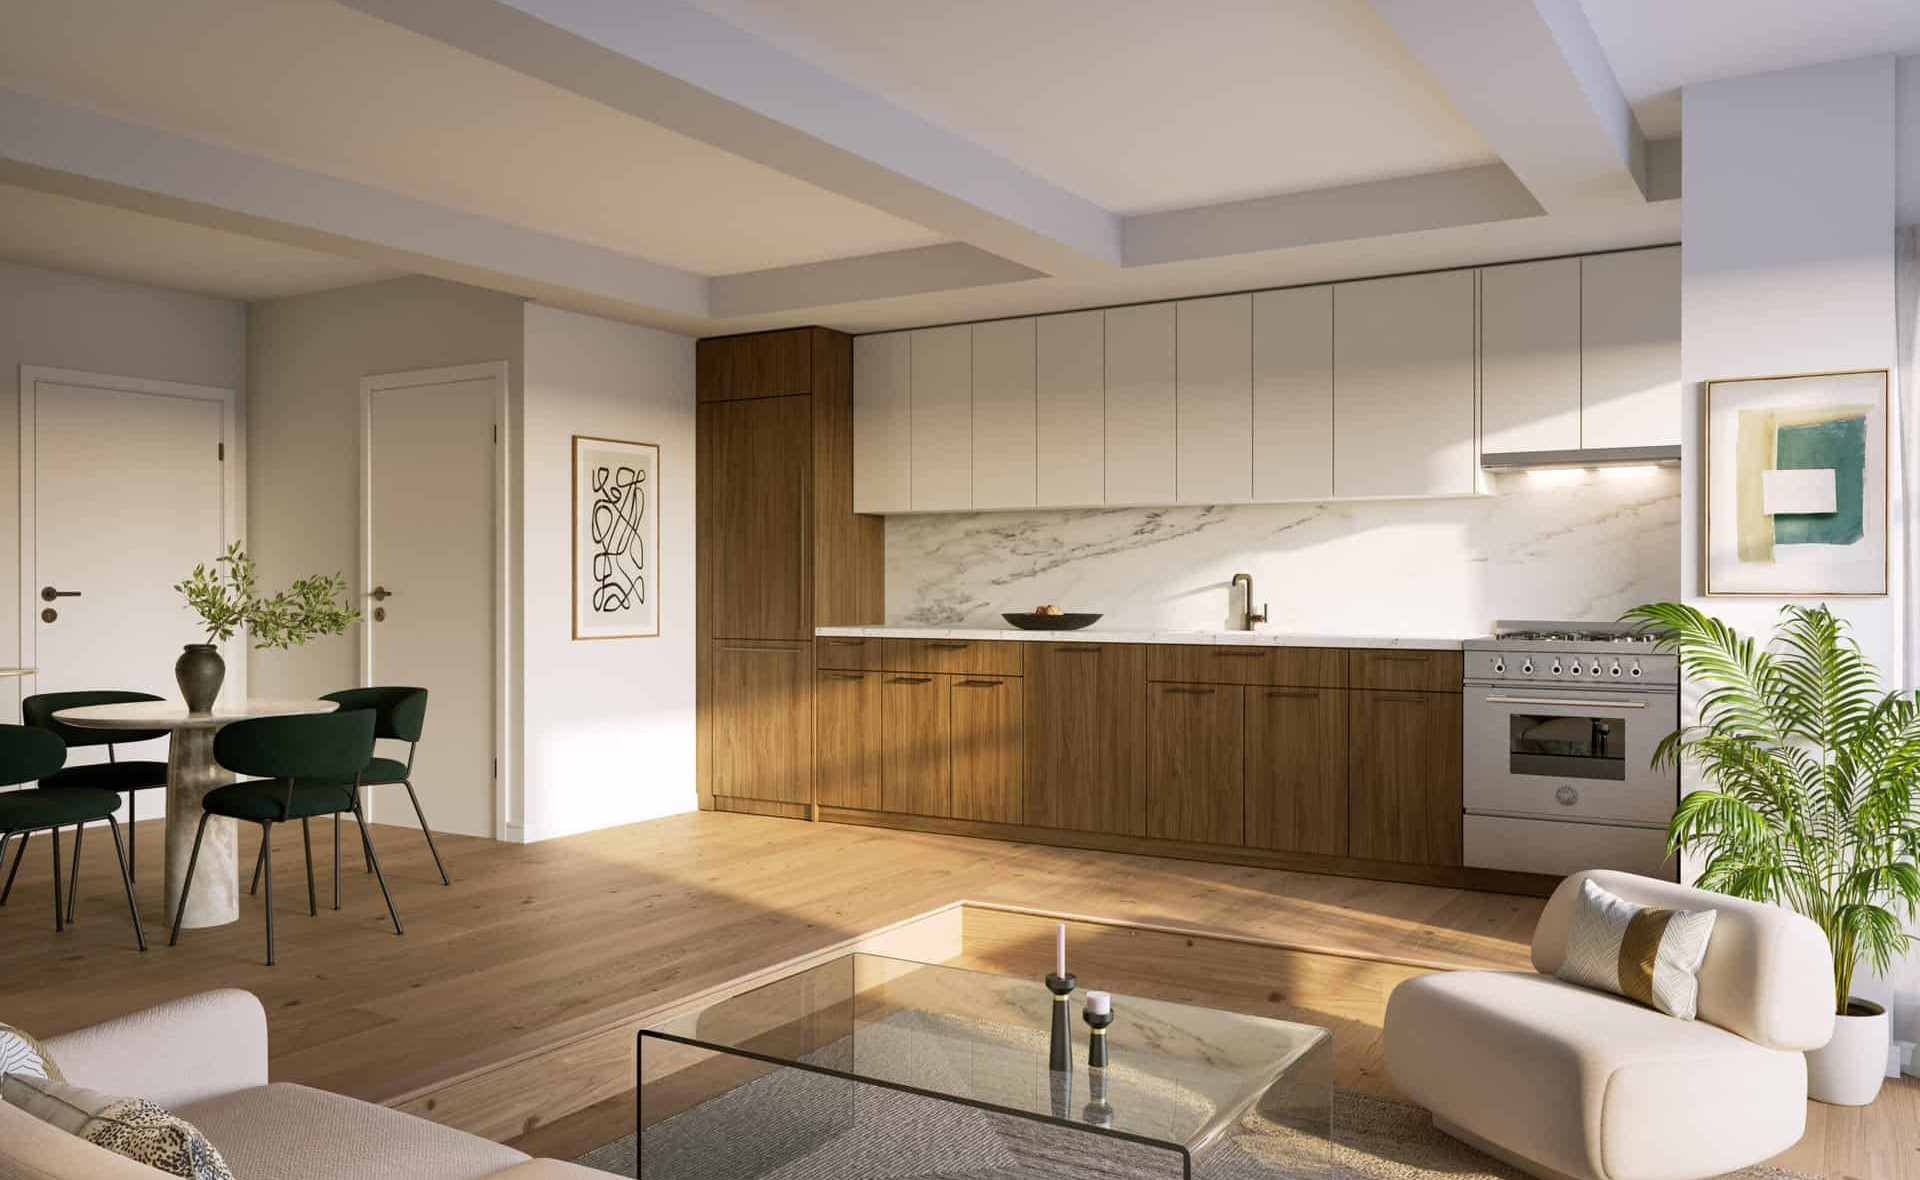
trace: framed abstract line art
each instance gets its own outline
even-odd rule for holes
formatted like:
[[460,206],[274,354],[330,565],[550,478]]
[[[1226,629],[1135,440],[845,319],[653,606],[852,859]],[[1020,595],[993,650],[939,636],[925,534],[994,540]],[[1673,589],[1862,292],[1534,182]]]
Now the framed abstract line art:
[[657,445],[574,435],[572,488],[573,638],[577,640],[658,636],[659,632],[659,449]]
[[1798,596],[1881,596],[1888,591],[1888,500],[1889,413],[1886,369],[1711,381],[1705,387],[1706,445],[1706,595]]

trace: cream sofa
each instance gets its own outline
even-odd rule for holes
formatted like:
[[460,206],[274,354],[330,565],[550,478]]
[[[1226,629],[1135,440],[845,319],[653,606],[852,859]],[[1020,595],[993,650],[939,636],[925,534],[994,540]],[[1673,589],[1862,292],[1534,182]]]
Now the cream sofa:
[[[1831,968],[1826,939],[1811,921],[1782,909],[1619,872],[1593,871],[1571,876],[1557,888],[1536,926],[1532,946],[1533,972],[1441,972],[1406,981],[1392,993],[1385,1021],[1386,1061],[1395,1086],[1432,1112],[1439,1128],[1531,1174],[1551,1180],[1698,1180],[1761,1162],[1797,1143],[1803,1132],[1807,1101],[1805,1051],[1825,1045],[1833,1028]],[[1681,1021],[1625,999],[1559,981],[1553,974],[1565,956],[1570,918],[1583,880],[1588,878],[1615,894],[1644,905],[1719,912],[1699,980],[1699,1020]]]
[[[554,1160],[536,1160],[511,1148],[380,1106],[298,1085],[268,1083],[267,1019],[259,1000],[245,991],[222,989],[175,1001],[48,1040],[47,1049],[69,1082],[107,1093],[151,1099],[198,1126],[223,1154],[238,1180],[569,1180],[606,1180],[605,1173]],[[161,1180],[163,1173],[113,1154],[0,1102],[0,1180]]]

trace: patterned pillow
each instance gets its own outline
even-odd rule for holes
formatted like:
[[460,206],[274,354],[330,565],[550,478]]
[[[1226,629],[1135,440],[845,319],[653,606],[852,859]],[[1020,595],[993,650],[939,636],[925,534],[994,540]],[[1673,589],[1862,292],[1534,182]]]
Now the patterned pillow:
[[1703,964],[1717,911],[1684,911],[1643,907],[1615,895],[1586,879],[1572,914],[1566,957],[1556,975],[1565,981],[1618,994],[1682,1020],[1693,1020],[1697,1015],[1698,972]]
[[11,1073],[63,1082],[64,1077],[43,1045],[32,1035],[8,1025],[0,1024],[0,1076]]
[[184,1180],[236,1180],[222,1156],[197,1128],[146,1099],[116,1097],[68,1084],[12,1074],[0,1079],[0,1099],[53,1126],[118,1155]]

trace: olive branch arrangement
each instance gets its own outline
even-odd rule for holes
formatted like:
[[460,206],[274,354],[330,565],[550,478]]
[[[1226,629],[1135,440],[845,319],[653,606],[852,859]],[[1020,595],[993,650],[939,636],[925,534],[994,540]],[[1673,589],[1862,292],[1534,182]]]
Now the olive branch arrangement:
[[268,597],[259,593],[256,565],[237,540],[211,565],[198,563],[189,576],[174,586],[200,618],[209,642],[225,642],[244,626],[258,649],[288,649],[319,636],[340,634],[361,617],[359,610],[345,601],[347,585],[343,575],[314,575],[296,580],[288,588]]

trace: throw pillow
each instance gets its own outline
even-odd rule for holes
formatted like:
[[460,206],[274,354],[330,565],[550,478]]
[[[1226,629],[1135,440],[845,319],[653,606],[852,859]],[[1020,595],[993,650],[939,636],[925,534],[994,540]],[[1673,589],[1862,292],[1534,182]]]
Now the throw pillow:
[[219,1152],[196,1127],[146,1099],[116,1097],[69,1084],[15,1074],[0,1078],[0,1098],[49,1124],[104,1149],[182,1180],[234,1180],[233,1174]]
[[1697,1015],[1698,973],[1705,956],[1716,916],[1714,910],[1688,911],[1653,908],[1636,904],[1613,894],[1588,879],[1584,881],[1572,915],[1566,957],[1556,975],[1565,981],[1615,993],[1680,1019],[1693,1020]]
[[0,1023],[0,1076],[12,1073],[60,1081],[66,1080],[42,1043],[25,1031]]

